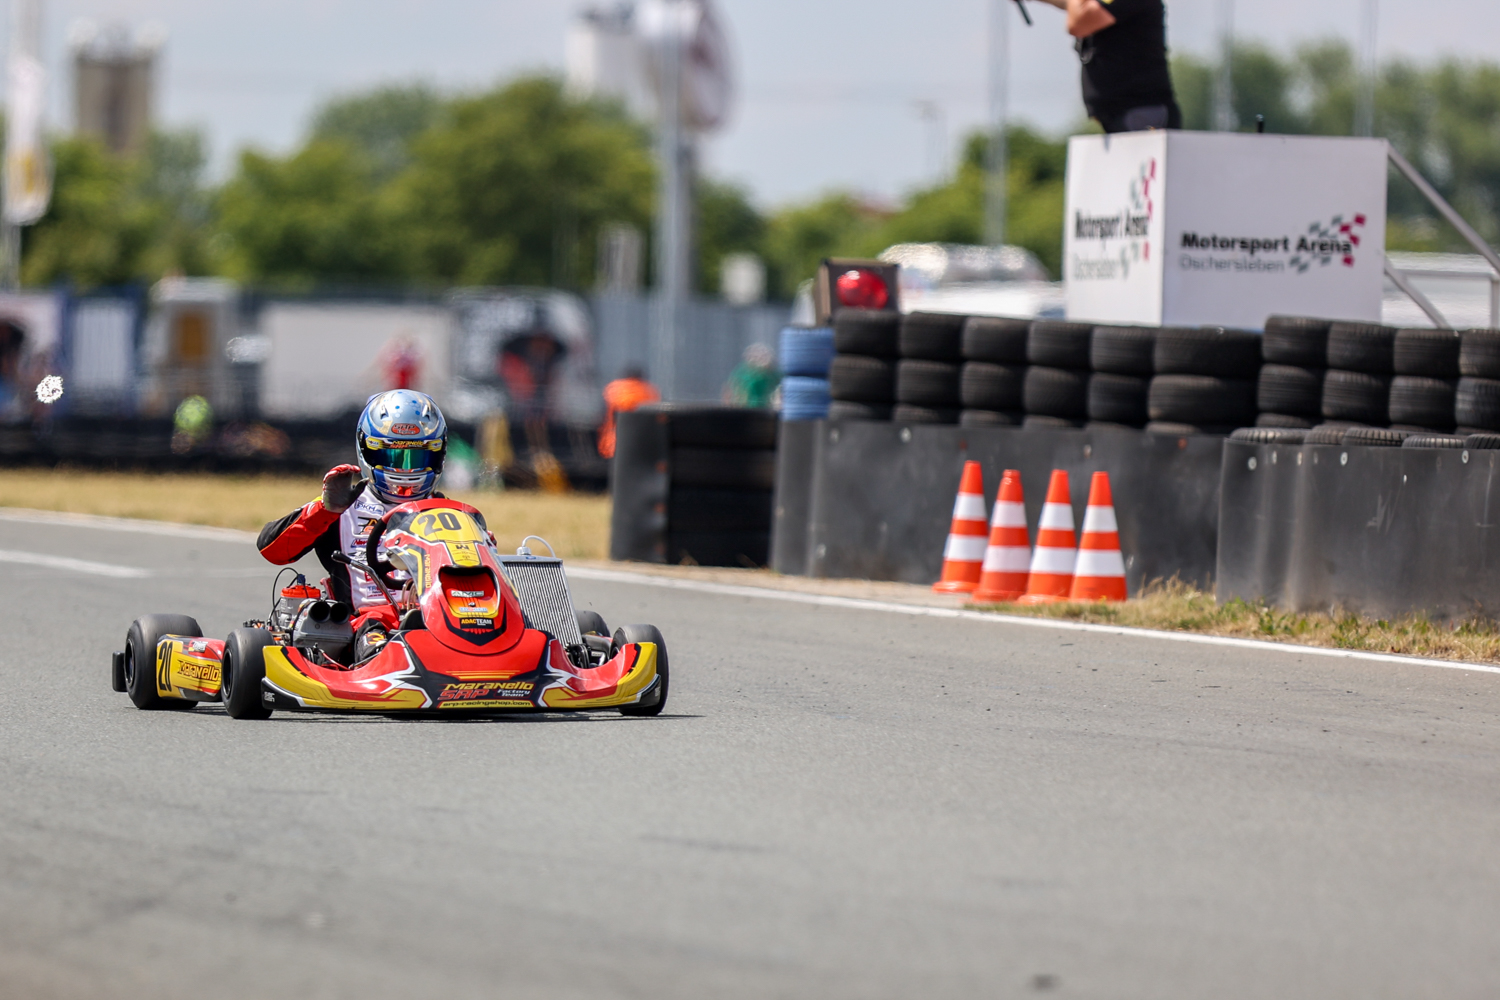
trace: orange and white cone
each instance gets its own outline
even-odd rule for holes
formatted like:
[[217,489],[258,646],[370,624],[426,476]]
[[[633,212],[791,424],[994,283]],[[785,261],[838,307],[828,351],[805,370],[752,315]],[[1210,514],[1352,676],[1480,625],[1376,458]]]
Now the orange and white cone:
[[1093,472],[1088,503],[1084,517],[1082,537],[1075,567],[1070,599],[1076,601],[1124,601],[1127,596],[1124,564],[1119,542],[1118,530],[1107,472]]
[[990,534],[979,584],[973,595],[974,602],[1008,602],[1018,599],[1026,590],[1031,554],[1020,471],[1008,469],[1004,473],[990,523]]
[[987,520],[980,463],[968,460],[964,467],[945,550],[941,579],[932,588],[938,593],[968,593],[974,590],[980,579],[986,544]]
[[1040,519],[1036,545],[1031,563],[1026,592],[1020,602],[1024,604],[1039,604],[1066,601],[1070,595],[1076,557],[1076,540],[1067,471],[1054,469],[1051,475],[1047,496]]

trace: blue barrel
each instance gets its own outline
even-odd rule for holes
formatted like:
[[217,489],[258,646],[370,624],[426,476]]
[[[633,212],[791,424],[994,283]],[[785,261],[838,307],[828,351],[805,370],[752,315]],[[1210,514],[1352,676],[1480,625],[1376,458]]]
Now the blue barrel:
[[786,376],[780,383],[782,398],[781,418],[786,421],[804,421],[822,419],[827,416],[830,400],[828,379],[802,376]]
[[807,328],[788,326],[781,331],[779,341],[779,358],[781,370],[787,376],[803,376],[823,379],[827,377],[834,353],[833,330],[827,327]]

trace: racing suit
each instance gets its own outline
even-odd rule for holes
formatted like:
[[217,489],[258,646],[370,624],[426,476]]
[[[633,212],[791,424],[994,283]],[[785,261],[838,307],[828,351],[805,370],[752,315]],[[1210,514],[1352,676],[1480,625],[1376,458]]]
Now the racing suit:
[[347,603],[356,611],[352,621],[356,634],[355,662],[376,652],[388,634],[397,628],[399,617],[368,573],[353,566],[334,562],[332,554],[338,551],[362,561],[371,529],[390,510],[407,500],[386,503],[366,487],[342,514],[327,510],[321,497],[264,526],[257,540],[258,551],[269,561],[278,565],[292,564],[313,550],[328,573],[331,598]]

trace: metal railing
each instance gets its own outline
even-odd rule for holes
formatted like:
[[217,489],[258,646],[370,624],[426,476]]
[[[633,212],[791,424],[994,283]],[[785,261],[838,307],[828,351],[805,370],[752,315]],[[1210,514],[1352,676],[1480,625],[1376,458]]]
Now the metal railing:
[[1447,279],[1483,279],[1490,283],[1490,327],[1500,329],[1500,257],[1423,176],[1395,148],[1388,146],[1388,156],[1391,163],[1464,238],[1491,267],[1490,274],[1451,270],[1404,271],[1394,265],[1387,255],[1384,260],[1384,274],[1422,310],[1437,328],[1452,329],[1451,325],[1431,301],[1410,281],[1413,276]]

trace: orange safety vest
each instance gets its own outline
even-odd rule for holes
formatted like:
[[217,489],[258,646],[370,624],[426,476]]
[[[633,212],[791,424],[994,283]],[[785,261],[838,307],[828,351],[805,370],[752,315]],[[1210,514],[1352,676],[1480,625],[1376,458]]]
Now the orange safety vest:
[[606,415],[599,431],[598,451],[601,456],[608,459],[614,457],[616,442],[616,425],[615,417],[617,413],[631,411],[647,403],[659,401],[661,393],[652,385],[643,379],[621,378],[610,382],[602,392],[606,407]]

